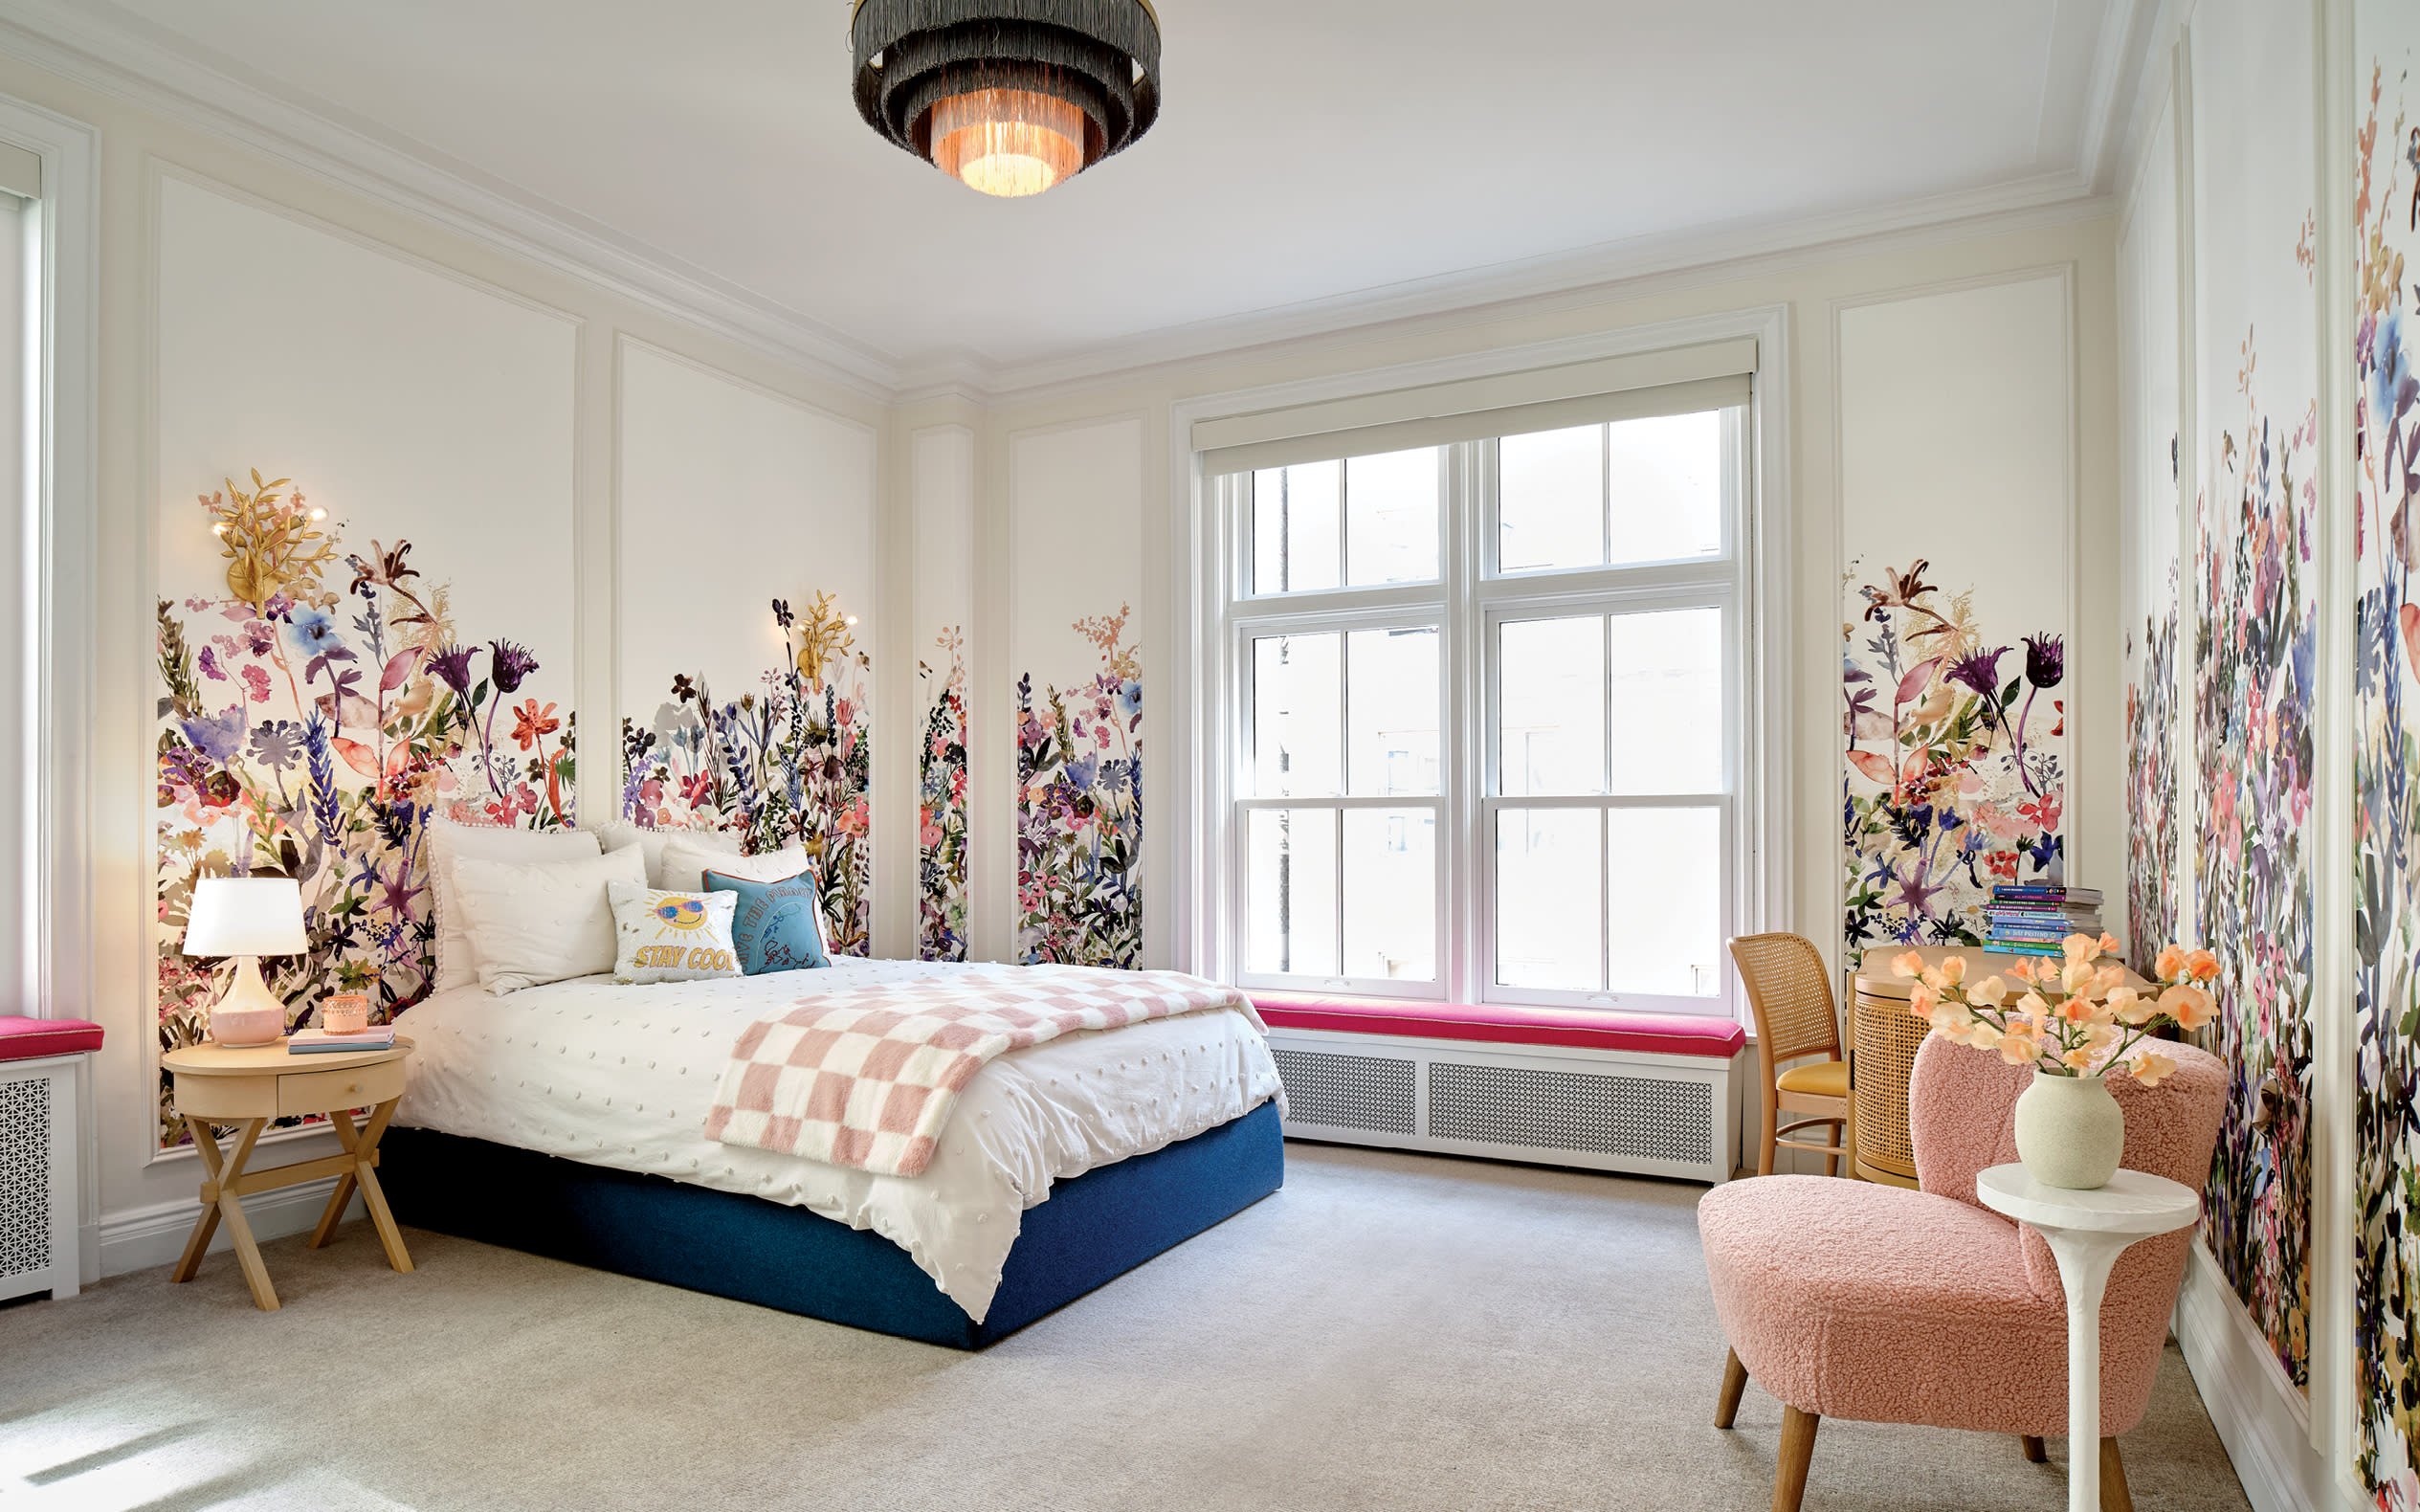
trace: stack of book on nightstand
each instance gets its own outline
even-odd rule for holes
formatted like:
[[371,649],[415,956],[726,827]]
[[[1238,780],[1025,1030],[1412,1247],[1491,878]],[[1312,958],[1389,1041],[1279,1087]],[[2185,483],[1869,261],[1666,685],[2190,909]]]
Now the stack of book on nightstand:
[[2068,935],[2079,933],[2098,938],[2103,928],[2099,911],[2102,896],[2098,890],[2053,885],[2003,884],[1994,887],[1991,902],[1985,909],[1988,929],[1988,945],[1993,950],[2008,953],[2054,956],[2061,953],[2061,943]]
[[290,1054],[338,1053],[385,1050],[392,1048],[396,1036],[393,1024],[372,1025],[364,1031],[338,1034],[316,1028],[306,1028],[295,1031],[289,1038],[287,1047]]

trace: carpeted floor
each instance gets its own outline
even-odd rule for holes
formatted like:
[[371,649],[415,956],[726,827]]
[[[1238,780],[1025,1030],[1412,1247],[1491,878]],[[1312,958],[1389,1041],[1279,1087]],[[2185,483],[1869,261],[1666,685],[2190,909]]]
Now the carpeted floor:
[[[1734,1434],[1710,1427],[1722,1356],[1693,1225],[1699,1187],[1294,1144],[1283,1192],[976,1357],[410,1231],[417,1274],[388,1273],[365,1224],[318,1253],[292,1237],[264,1247],[285,1308],[256,1313],[231,1257],[213,1256],[194,1283],[171,1287],[163,1270],[116,1279],[72,1301],[0,1307],[0,1508],[195,1512],[205,1507],[601,1512],[779,1508],[1049,1509],[1752,1509],[1766,1506],[1781,1409],[1751,1387]],[[2063,1507],[2064,1444],[2031,1466],[2009,1437],[1826,1422],[1805,1506],[1990,1511]],[[2148,1422],[2122,1441],[2138,1504],[2147,1510],[2247,1506],[2180,1357],[2170,1346]]]

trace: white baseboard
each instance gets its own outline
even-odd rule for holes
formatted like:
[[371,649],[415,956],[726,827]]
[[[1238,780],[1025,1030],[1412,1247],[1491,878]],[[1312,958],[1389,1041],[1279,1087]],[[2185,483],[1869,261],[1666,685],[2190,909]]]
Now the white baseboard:
[[[179,1257],[201,1211],[197,1197],[105,1215],[99,1226],[100,1275],[112,1277],[172,1263]],[[313,1229],[334,1188],[336,1177],[326,1177],[245,1199],[244,1213],[256,1240],[267,1240]],[[222,1224],[210,1244],[211,1253],[225,1251],[233,1245],[228,1230]],[[358,1192],[346,1209],[346,1221],[364,1216],[366,1211]]]
[[2308,1399],[2291,1381],[2205,1245],[2195,1239],[2175,1312],[2175,1332],[2193,1379],[2254,1512],[2332,1512],[2342,1505],[2324,1457],[2311,1445]]

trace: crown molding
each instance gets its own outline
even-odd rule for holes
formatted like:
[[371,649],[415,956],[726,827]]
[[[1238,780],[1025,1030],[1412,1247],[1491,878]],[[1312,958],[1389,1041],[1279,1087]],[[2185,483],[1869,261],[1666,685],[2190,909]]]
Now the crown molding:
[[[1850,258],[2074,223],[2114,214],[2115,201],[2076,173],[2061,171],[1986,190],[1959,191],[1832,217],[1639,238],[1166,330],[1052,359],[984,369],[982,386],[992,405],[1043,402],[1101,383],[1219,358],[1237,358],[1282,348],[1329,348],[1746,279]],[[918,382],[921,370],[909,367],[903,377]]]
[[850,390],[888,403],[899,384],[888,359],[794,310],[398,135],[337,118],[336,107],[266,88],[154,33],[150,28],[100,2],[62,6],[53,0],[0,0],[0,50],[78,84],[107,93],[176,122],[237,144],[281,164],[708,332]]

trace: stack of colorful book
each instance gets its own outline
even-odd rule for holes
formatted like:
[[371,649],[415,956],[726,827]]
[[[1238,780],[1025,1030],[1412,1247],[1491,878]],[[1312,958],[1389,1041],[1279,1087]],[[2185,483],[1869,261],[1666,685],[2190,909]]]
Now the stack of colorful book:
[[384,1050],[393,1048],[396,1028],[391,1024],[372,1025],[366,1030],[340,1034],[314,1027],[296,1030],[289,1037],[287,1047],[290,1054],[324,1054]]
[[2071,934],[2099,935],[2103,928],[2099,911],[2102,896],[2099,890],[2043,884],[2005,884],[1994,886],[1992,900],[1985,908],[1990,947],[1999,952],[2038,955],[2058,955],[2062,941]]

